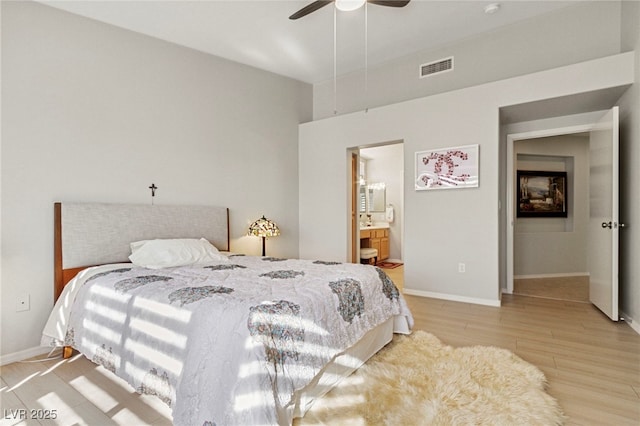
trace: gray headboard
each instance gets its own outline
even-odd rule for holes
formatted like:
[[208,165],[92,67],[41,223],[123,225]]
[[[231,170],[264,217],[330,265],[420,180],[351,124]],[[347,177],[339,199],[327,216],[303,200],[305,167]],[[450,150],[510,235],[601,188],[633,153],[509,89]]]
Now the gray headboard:
[[207,206],[135,205],[96,203],[55,203],[55,244],[56,286],[58,286],[58,268],[65,270],[110,263],[127,262],[130,254],[130,243],[134,241],[162,238],[205,238],[222,251],[229,251],[229,215],[227,207]]

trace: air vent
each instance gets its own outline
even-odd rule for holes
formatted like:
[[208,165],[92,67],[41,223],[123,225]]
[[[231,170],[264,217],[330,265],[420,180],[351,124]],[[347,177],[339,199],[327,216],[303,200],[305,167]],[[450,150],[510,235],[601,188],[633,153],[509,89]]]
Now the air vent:
[[420,78],[422,78],[449,71],[453,70],[453,57],[443,59],[429,63],[420,65]]

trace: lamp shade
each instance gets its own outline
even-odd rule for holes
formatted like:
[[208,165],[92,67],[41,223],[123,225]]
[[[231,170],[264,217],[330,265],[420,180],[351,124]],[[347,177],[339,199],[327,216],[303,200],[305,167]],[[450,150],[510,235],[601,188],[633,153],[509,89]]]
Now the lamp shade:
[[276,223],[268,219],[267,220],[264,215],[262,217],[251,224],[249,228],[248,235],[256,236],[261,237],[269,237],[276,236],[280,235],[280,231]]
[[264,215],[262,217],[251,224],[249,228],[248,235],[256,236],[262,238],[262,256],[266,255],[265,243],[266,237],[278,236],[280,233],[278,226],[272,221],[268,219],[267,220]]

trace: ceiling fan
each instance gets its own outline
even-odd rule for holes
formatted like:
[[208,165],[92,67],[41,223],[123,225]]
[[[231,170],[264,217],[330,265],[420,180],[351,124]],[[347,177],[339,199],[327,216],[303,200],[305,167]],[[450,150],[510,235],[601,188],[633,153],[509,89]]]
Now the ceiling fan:
[[347,11],[354,10],[362,6],[366,2],[377,5],[397,8],[406,6],[411,0],[319,0],[311,3],[290,16],[288,19],[295,20],[305,16],[331,3],[336,3],[336,7],[340,10]]

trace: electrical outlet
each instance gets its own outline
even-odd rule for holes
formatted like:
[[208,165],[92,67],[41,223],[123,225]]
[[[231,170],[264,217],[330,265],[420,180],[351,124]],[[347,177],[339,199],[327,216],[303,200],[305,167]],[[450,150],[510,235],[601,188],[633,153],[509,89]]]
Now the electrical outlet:
[[458,272],[461,273],[465,273],[466,269],[466,267],[465,263],[459,263],[458,266]]
[[28,294],[25,294],[18,296],[16,306],[16,312],[26,311],[30,310],[30,295]]

